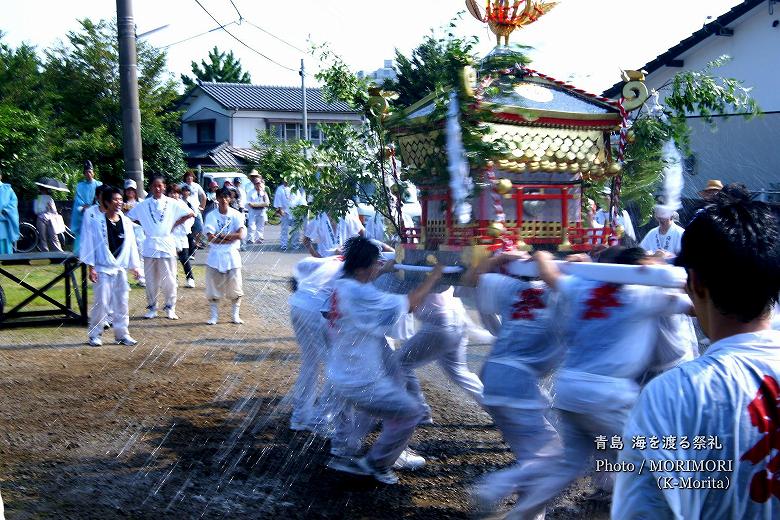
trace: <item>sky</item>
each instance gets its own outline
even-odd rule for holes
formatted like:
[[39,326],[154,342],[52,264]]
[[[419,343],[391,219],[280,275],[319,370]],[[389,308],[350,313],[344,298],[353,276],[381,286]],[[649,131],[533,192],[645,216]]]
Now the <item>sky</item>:
[[[221,50],[233,50],[256,84],[299,85],[300,60],[305,57],[307,71],[316,72],[315,58],[292,48],[309,49],[309,42],[328,43],[355,71],[364,70],[370,72],[382,66],[383,60],[393,58],[396,47],[407,55],[432,28],[440,28],[465,7],[463,0],[399,0],[377,3],[355,0],[199,0],[221,24],[238,21],[240,12],[245,21],[227,27],[229,31],[253,48],[287,68],[275,64],[244,47],[220,29],[168,48],[168,68],[177,80],[180,73],[189,73],[191,60],[201,61],[215,44]],[[717,17],[741,1],[734,0],[561,0],[558,6],[534,24],[513,34],[511,41],[531,46],[532,68],[590,91],[599,92],[620,80],[619,70],[638,68],[700,28],[709,16]],[[116,17],[115,2],[111,0],[37,0],[22,2],[18,0],[0,0],[0,31],[5,32],[4,42],[13,46],[25,42],[43,49],[64,38],[67,32],[78,28],[77,19],[87,17],[95,19]],[[164,25],[168,27],[143,38],[154,46],[163,47],[219,26],[194,0],[132,0],[138,35]],[[466,13],[458,27],[460,34],[480,36],[479,54],[485,56],[496,42],[486,27]],[[262,28],[292,45],[282,42],[254,26]]]

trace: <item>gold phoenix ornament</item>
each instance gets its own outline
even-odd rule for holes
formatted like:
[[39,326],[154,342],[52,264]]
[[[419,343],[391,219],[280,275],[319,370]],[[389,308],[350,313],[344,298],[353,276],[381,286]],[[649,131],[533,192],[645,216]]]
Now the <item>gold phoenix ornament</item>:
[[466,0],[466,6],[469,12],[477,19],[488,24],[491,30],[496,36],[498,47],[503,36],[505,46],[509,44],[509,36],[516,29],[530,24],[551,10],[558,3],[539,0],[486,0],[486,6],[483,13],[476,0]]

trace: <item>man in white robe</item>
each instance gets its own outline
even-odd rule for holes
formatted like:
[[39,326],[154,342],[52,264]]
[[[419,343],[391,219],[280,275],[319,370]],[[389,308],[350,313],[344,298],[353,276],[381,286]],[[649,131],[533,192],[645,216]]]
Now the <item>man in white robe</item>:
[[[618,473],[612,508],[612,519],[686,519],[691,518],[780,519],[780,332],[771,330],[771,308],[777,304],[780,287],[780,239],[777,221],[766,204],[752,201],[717,202],[698,213],[686,230],[676,264],[686,268],[688,275],[686,287],[702,329],[713,343],[701,357],[662,374],[646,385],[622,435],[628,444],[620,454],[620,462],[638,469]],[[647,439],[671,437],[657,449],[633,445],[632,439]]]
[[123,199],[120,191],[114,187],[102,191],[101,201],[106,209],[105,214],[101,213],[83,222],[83,240],[80,258],[83,263],[89,266],[89,279],[95,284],[93,294],[94,302],[90,310],[88,337],[90,346],[102,346],[101,336],[104,328],[104,322],[111,316],[116,341],[121,345],[133,346],[138,342],[129,335],[129,288],[127,274],[128,270],[138,279],[139,254],[134,236],[133,223],[121,213]]
[[[538,473],[539,468],[529,467],[516,478],[528,483],[513,512],[519,519],[538,513],[539,509],[583,473],[596,447],[594,441],[599,435],[610,439],[621,434],[630,410],[636,401],[639,391],[638,379],[647,371],[652,359],[659,316],[690,311],[690,300],[683,294],[646,286],[608,284],[561,274],[548,252],[537,252],[535,256],[541,279],[556,293],[567,310],[566,314],[558,317],[565,326],[566,354],[562,365],[555,375],[553,405],[559,413],[559,431],[564,449],[564,455],[546,462],[543,475]],[[638,265],[646,254],[639,248],[612,247],[600,255],[601,262]],[[617,455],[616,447],[600,453],[601,458],[613,463]],[[611,477],[602,472],[602,487],[610,487]]]
[[[345,246],[344,276],[336,281],[328,303],[330,349],[327,364],[327,376],[337,394],[354,412],[353,428],[346,435],[359,444],[371,430],[377,420],[382,420],[382,432],[364,458],[354,460],[348,457],[334,459],[329,467],[349,472],[368,475],[385,484],[396,484],[398,480],[391,468],[405,449],[423,412],[421,404],[407,392],[403,381],[395,375],[397,371],[388,364],[385,335],[402,315],[418,307],[442,275],[442,267],[437,265],[426,281],[408,295],[389,294],[378,290],[371,282],[380,272],[380,249],[370,241],[362,237],[353,237]],[[344,432],[336,432],[335,437],[343,438]]]
[[223,298],[229,300],[232,304],[232,323],[237,324],[243,324],[240,315],[240,305],[243,294],[241,267],[242,263],[239,250],[241,241],[246,235],[246,230],[243,213],[229,207],[231,195],[229,191],[224,188],[217,193],[218,208],[207,215],[204,229],[210,244],[206,264],[206,295],[210,305],[210,317],[207,323],[214,326],[218,320],[218,302]]
[[[540,388],[540,381],[557,367],[564,355],[564,345],[560,332],[562,328],[556,322],[559,318],[556,294],[548,289],[543,282],[523,280],[499,274],[502,266],[509,262],[529,258],[526,253],[506,253],[483,261],[476,269],[465,274],[462,283],[472,285],[477,282],[476,303],[480,311],[489,314],[498,314],[502,317],[498,336],[481,373],[484,388],[482,400],[484,408],[491,416],[515,456],[517,464],[491,473],[481,479],[471,493],[481,512],[493,512],[504,498],[514,493],[522,494],[526,486],[546,478],[547,465],[564,455],[558,433],[547,419],[550,406],[549,398]],[[529,512],[528,518],[543,517],[544,505],[537,510]]]
[[655,211],[655,217],[659,226],[650,230],[642,240],[640,246],[649,253],[654,254],[660,253],[662,254],[667,253],[672,256],[678,256],[681,246],[681,239],[685,230],[673,221],[673,216],[674,212],[661,206],[656,206]]
[[365,229],[359,219],[350,212],[344,216],[337,219],[324,212],[307,223],[303,241],[304,245],[314,257],[326,257],[340,254],[344,244],[351,237],[365,234]]
[[175,320],[179,319],[175,311],[177,292],[176,276],[177,272],[177,258],[176,243],[172,232],[173,228],[194,217],[194,212],[165,195],[165,182],[163,176],[153,176],[150,181],[149,190],[150,196],[129,211],[128,217],[140,223],[144,230],[145,238],[141,253],[144,259],[146,282],[147,312],[144,317],[150,319],[157,317],[157,297],[162,292],[167,319]]
[[262,178],[258,172],[252,171],[249,176],[253,186],[247,193],[248,220],[248,224],[249,231],[247,241],[250,244],[262,244],[264,241],[264,235],[265,225],[267,221],[267,210],[270,204],[269,198]]

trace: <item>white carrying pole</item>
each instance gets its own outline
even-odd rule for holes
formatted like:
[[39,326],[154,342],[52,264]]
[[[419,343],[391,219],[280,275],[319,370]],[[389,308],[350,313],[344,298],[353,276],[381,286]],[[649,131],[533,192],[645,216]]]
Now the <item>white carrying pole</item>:
[[[563,273],[594,281],[618,284],[640,285],[670,288],[684,288],[687,276],[684,269],[672,266],[658,265],[643,266],[599,263],[580,263],[560,261],[554,261],[559,270]],[[507,264],[506,269],[511,274],[517,276],[538,277],[537,265],[533,260],[527,261],[517,261]],[[417,272],[431,272],[433,267],[395,264],[397,270]],[[449,266],[444,268],[444,274],[452,274],[463,272],[463,268],[459,266]]]

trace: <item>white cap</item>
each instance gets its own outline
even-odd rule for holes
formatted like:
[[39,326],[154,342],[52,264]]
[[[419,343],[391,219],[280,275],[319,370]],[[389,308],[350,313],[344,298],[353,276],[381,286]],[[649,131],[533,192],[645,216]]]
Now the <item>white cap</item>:
[[671,219],[674,213],[674,209],[668,206],[660,205],[656,205],[654,212],[655,216],[659,218],[666,218]]
[[137,190],[137,183],[132,179],[126,179],[124,183],[124,188],[127,189],[131,188]]

